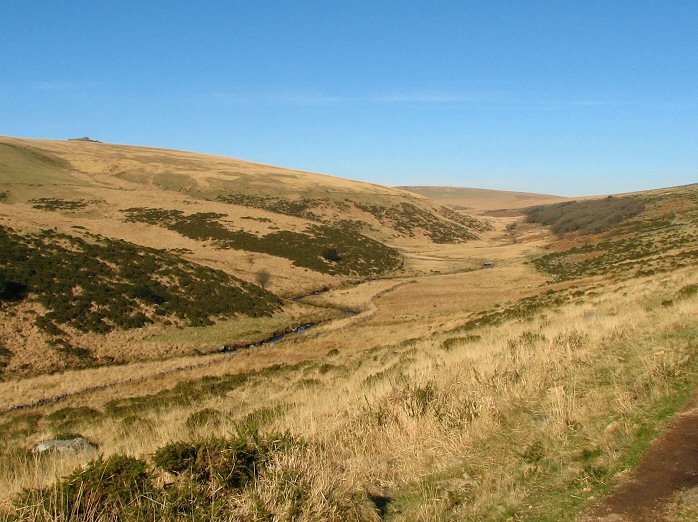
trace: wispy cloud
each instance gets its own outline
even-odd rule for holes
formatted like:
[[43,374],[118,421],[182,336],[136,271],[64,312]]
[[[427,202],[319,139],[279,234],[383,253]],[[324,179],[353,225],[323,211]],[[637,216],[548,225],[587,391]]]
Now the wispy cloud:
[[505,92],[458,93],[438,92],[395,92],[366,94],[353,96],[343,95],[281,93],[255,94],[244,94],[219,91],[205,96],[221,103],[236,105],[318,106],[317,107],[349,105],[418,105],[467,107],[490,107],[496,109],[553,111],[576,108],[582,109],[609,108],[628,104],[605,99],[588,99],[553,101],[537,99],[529,94],[524,95]]
[[278,94],[246,95],[219,91],[208,95],[212,98],[222,102],[234,104],[262,104],[285,105],[314,106],[333,106],[353,104],[380,104],[384,105],[395,104],[429,104],[434,105],[480,103],[487,100],[494,101],[495,97],[491,95],[467,95],[443,93],[398,93],[370,94],[354,96],[313,94]]
[[90,92],[110,86],[108,82],[92,79],[76,79],[72,80],[39,80],[29,83],[29,88],[35,91],[56,92]]

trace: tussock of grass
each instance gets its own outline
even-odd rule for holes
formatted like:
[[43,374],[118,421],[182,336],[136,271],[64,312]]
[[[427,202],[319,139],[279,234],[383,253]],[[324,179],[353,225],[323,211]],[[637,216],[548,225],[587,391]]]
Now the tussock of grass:
[[262,436],[255,432],[239,431],[236,435],[225,438],[210,438],[187,442],[174,442],[157,449],[148,461],[123,455],[115,455],[90,462],[85,468],[72,473],[51,488],[27,490],[16,498],[16,520],[43,520],[50,519],[73,520],[186,520],[295,520],[309,518],[328,520],[377,520],[367,498],[348,497],[340,478],[319,483],[316,470],[303,464],[313,450],[303,441],[284,434],[269,434]]

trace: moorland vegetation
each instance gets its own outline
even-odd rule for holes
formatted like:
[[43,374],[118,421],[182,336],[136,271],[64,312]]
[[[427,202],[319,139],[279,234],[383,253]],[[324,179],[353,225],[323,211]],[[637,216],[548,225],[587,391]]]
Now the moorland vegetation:
[[29,310],[22,313],[50,338],[49,344],[74,362],[95,363],[89,349],[72,346],[66,329],[103,334],[115,329],[139,328],[155,321],[196,326],[211,324],[216,319],[238,315],[257,317],[270,315],[280,308],[280,299],[261,288],[236,278],[224,272],[188,262],[173,254],[141,247],[127,242],[92,236],[82,238],[47,230],[34,234],[20,234],[8,228],[0,227],[0,305],[10,313],[19,302],[32,301],[40,305],[42,311]]
[[[268,254],[268,236],[290,243],[275,255],[329,274],[352,274],[385,279],[326,292],[325,303],[367,292],[356,317],[343,318],[295,339],[208,358],[168,375],[103,385],[96,369],[79,370],[65,376],[96,379],[90,385],[41,402],[24,403],[0,415],[0,507],[6,520],[277,520],[281,521],[360,520],[576,520],[627,476],[650,443],[698,385],[697,322],[698,187],[692,186],[531,210],[525,217],[494,217],[495,230],[479,225],[484,238],[474,244],[442,246],[421,227],[398,230],[413,240],[406,249],[365,242],[360,228],[341,229],[347,244],[332,230],[337,224],[309,220],[302,231],[258,233],[245,230],[218,208],[187,212],[142,205],[122,207],[119,226],[155,226],[221,250],[241,248],[253,254]],[[130,315],[138,311],[150,320],[215,321],[221,315],[251,311],[232,309],[225,295],[212,311],[196,308],[214,292],[235,291],[265,305],[258,313],[272,313],[281,301],[261,288],[167,251],[146,248],[84,232],[80,237],[52,231],[24,234],[3,226],[0,238],[11,251],[0,264],[0,285],[6,310],[33,299],[44,308],[37,314],[59,330],[89,328],[85,315],[118,331],[111,305],[123,299]],[[98,453],[29,453],[38,440],[80,435],[98,446]],[[396,212],[368,209],[362,211],[395,228],[413,209]],[[116,297],[107,292],[104,308],[80,305],[80,295],[104,292],[103,288],[119,288]],[[110,284],[95,288],[67,268],[83,266]],[[81,317],[54,315],[63,299],[82,307]],[[15,357],[16,346],[0,346],[0,364]],[[0,385],[0,398],[23,386],[20,380]],[[241,222],[264,226],[272,214],[249,216]],[[314,207],[299,205],[291,218],[308,219]],[[497,257],[492,269],[476,271],[484,255]],[[55,303],[44,296],[55,291],[40,285],[45,280],[56,284]],[[448,223],[470,223],[470,217],[453,214]],[[14,264],[13,258],[32,262],[31,271]],[[466,305],[457,309],[449,302],[462,295]],[[193,190],[185,179],[176,179],[183,192]],[[37,376],[29,385],[50,382]]]
[[[345,230],[338,227],[323,225],[310,225],[305,232],[282,231],[270,233],[261,237],[243,230],[230,230],[220,221],[225,215],[213,213],[197,213],[186,215],[181,211],[152,208],[131,208],[123,211],[127,221],[147,223],[168,228],[190,238],[203,241],[213,241],[217,248],[241,250],[263,253],[288,259],[298,266],[312,269],[323,273],[362,276],[375,276],[398,268],[401,262],[401,256],[396,250],[350,229]],[[339,254],[335,256],[322,255],[331,250]]]

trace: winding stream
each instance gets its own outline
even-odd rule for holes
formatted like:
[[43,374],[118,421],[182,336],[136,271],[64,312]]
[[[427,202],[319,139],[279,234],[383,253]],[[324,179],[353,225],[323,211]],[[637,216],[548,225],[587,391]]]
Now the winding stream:
[[[337,318],[309,323],[305,323],[285,332],[276,334],[260,341],[247,343],[239,345],[232,345],[225,344],[218,348],[218,353],[231,353],[239,350],[261,346],[269,344],[276,344],[292,336],[302,334],[320,325],[336,320]],[[349,309],[336,308],[331,306],[310,305],[338,310],[343,318],[354,317],[360,313]],[[301,303],[305,298],[319,296],[331,290],[330,289],[316,291],[310,294],[305,295],[292,298],[290,300],[297,303]]]

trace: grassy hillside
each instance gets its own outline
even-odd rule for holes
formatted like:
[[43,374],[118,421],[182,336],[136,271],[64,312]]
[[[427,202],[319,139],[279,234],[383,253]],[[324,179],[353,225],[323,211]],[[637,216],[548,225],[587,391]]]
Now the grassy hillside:
[[455,187],[439,186],[401,186],[396,188],[422,195],[437,202],[459,209],[469,209],[477,211],[485,211],[505,209],[513,209],[553,203],[566,200],[564,197],[552,195],[521,192]]
[[537,267],[553,275],[556,280],[562,281],[609,274],[616,274],[626,278],[651,275],[695,265],[698,255],[698,184],[669,190],[580,202],[566,203],[526,210],[527,221],[540,222],[550,225],[553,230],[565,236],[567,240],[552,246],[551,252],[534,261]]
[[[316,304],[351,306],[360,313],[314,333],[230,356],[211,357],[197,364],[190,359],[156,366],[163,374],[153,376],[155,366],[129,364],[130,380],[114,369],[82,369],[60,376],[40,376],[0,386],[0,404],[29,405],[0,417],[0,462],[7,471],[0,482],[7,513],[17,510],[19,520],[164,519],[239,520],[575,520],[626,477],[652,439],[696,387],[696,256],[696,186],[632,195],[642,204],[608,201],[586,207],[575,204],[569,216],[581,226],[552,232],[562,207],[539,209],[529,223],[525,216],[492,218],[496,228],[485,240],[435,249],[431,243],[405,254],[412,276],[343,287],[311,299]],[[24,449],[39,440],[67,433],[83,435],[100,446],[101,458],[83,454],[28,455]],[[165,231],[193,213],[165,214],[155,212]],[[41,404],[41,397],[64,397],[57,403]],[[481,259],[494,260],[494,268],[482,269]]]
[[[698,185],[590,200],[566,201],[491,216],[487,221],[398,190],[210,156],[85,142],[47,142],[3,138],[4,181],[0,184],[0,487],[0,520],[258,520],[301,521],[578,520],[628,476],[649,444],[697,387]],[[39,440],[82,436],[98,447],[98,451],[30,453]],[[298,327],[302,331],[269,344],[261,341]],[[297,301],[278,297],[311,294]]]
[[328,316],[328,309],[283,301],[279,297],[298,296],[325,288],[396,273],[403,265],[402,247],[422,243],[458,244],[474,240],[489,228],[488,224],[417,196],[386,187],[215,156],[160,149],[114,145],[82,140],[58,141],[0,138],[0,281],[1,287],[0,332],[13,356],[3,355],[4,378],[80,367],[213,351],[219,346],[250,343]]
[[[0,143],[0,188],[12,185],[18,188],[30,185],[85,185],[91,188],[112,188],[107,201],[111,204],[121,202],[124,191],[155,192],[165,201],[172,200],[205,203],[223,202],[230,206],[215,206],[236,213],[246,208],[265,211],[248,217],[272,219],[275,226],[283,229],[299,221],[283,219],[283,215],[307,222],[354,227],[385,239],[412,238],[426,238],[438,243],[456,243],[473,239],[476,232],[487,228],[483,222],[450,212],[447,208],[411,193],[386,187],[236,160],[222,157],[151,148],[123,146],[81,141],[56,141],[1,138]],[[35,190],[39,196],[47,191]]]

